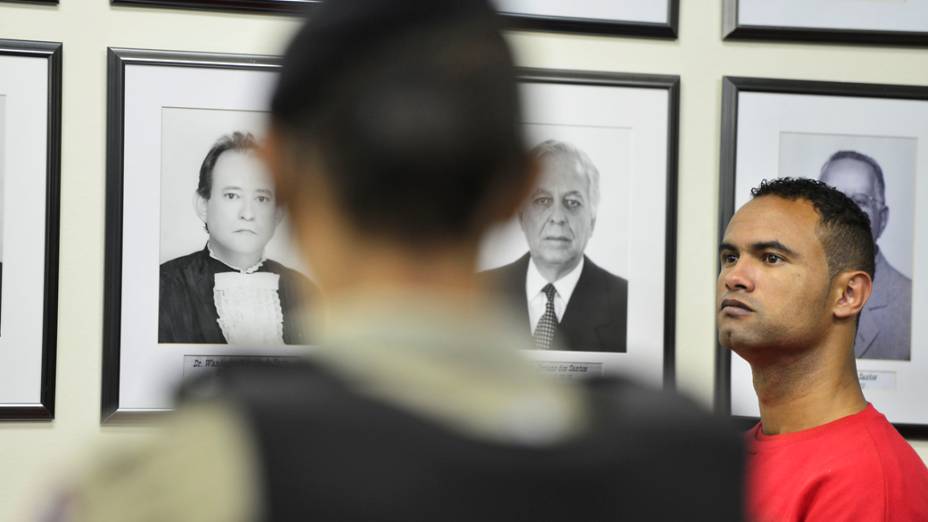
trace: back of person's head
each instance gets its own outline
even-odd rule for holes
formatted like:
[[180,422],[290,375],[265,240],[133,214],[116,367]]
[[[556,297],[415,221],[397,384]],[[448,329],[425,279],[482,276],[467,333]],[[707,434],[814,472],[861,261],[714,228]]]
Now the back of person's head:
[[302,163],[322,166],[311,173],[297,169],[281,180],[283,196],[298,204],[301,192],[309,188],[308,179],[319,170],[342,212],[360,232],[416,245],[451,237],[474,236],[487,226],[498,200],[519,192],[529,171],[520,129],[520,106],[511,54],[501,35],[498,16],[486,0],[340,0],[322,3],[292,42],[285,56],[281,76],[272,104],[273,126],[284,138],[284,147]]

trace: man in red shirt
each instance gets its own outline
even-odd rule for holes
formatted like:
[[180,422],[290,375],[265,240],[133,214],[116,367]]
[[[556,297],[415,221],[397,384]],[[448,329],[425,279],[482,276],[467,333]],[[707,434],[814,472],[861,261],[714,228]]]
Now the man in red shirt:
[[858,382],[853,348],[858,316],[871,293],[874,270],[874,246],[867,216],[844,194],[816,180],[783,178],[764,183],[752,191],[753,200],[742,207],[730,220],[720,247],[721,268],[717,285],[719,341],[750,363],[762,421],[747,433],[749,451],[748,510],[755,521],[928,521],[928,468],[884,416],[866,402]]

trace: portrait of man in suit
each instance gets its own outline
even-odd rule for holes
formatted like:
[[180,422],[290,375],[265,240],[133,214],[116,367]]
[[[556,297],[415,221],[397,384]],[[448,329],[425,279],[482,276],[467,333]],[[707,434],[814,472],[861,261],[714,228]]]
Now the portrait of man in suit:
[[203,158],[194,197],[196,213],[209,236],[202,249],[165,262],[160,266],[159,343],[222,343],[258,346],[308,343],[300,315],[306,308],[300,287],[313,291],[313,285],[300,273],[265,257],[265,250],[283,216],[272,179],[257,155],[257,142],[251,133],[235,132],[217,140]]
[[873,291],[861,314],[855,341],[856,358],[877,359],[909,360],[911,347],[911,280],[893,267],[879,250],[879,240],[888,223],[890,212],[885,199],[885,182],[883,170],[872,157],[854,150],[842,150],[832,154],[821,169],[820,180],[836,188],[852,199],[869,217],[874,241],[877,245]]
[[547,139],[531,151],[541,168],[540,178],[519,214],[519,223],[528,245],[528,252],[512,263],[483,273],[486,281],[508,297],[519,313],[525,313],[527,332],[533,336],[535,349],[619,352],[626,352],[627,281],[596,265],[584,252],[594,231],[600,198],[598,169],[584,152],[571,143]]

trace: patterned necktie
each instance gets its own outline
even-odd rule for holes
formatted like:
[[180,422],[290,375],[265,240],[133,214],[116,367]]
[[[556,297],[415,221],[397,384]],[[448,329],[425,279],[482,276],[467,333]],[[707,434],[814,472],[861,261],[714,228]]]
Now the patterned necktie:
[[551,349],[552,342],[555,334],[558,323],[554,308],[554,298],[556,294],[556,289],[552,284],[548,283],[542,290],[545,294],[547,299],[545,311],[538,323],[533,335],[536,349],[541,349],[546,350]]

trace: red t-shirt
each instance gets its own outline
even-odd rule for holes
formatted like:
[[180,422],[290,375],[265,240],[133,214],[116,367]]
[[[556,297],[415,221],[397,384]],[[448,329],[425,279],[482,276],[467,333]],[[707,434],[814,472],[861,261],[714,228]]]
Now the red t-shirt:
[[748,510],[754,522],[820,521],[825,522],[924,522],[928,521],[928,469],[912,448],[898,433],[882,414],[869,405],[860,412],[808,430],[778,435],[764,435],[760,423],[746,433],[748,453]]

